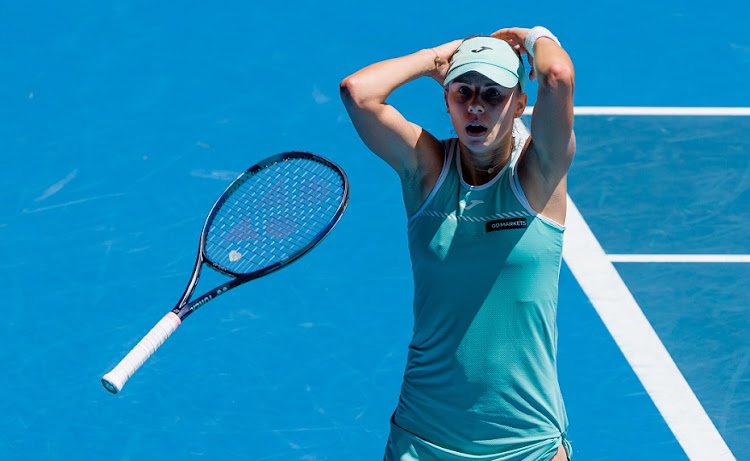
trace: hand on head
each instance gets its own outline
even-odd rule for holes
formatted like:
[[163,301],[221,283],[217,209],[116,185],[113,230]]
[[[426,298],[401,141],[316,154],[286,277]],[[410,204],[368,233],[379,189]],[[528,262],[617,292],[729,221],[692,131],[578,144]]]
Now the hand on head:
[[512,28],[506,28],[500,29],[491,34],[492,37],[498,38],[506,41],[516,50],[521,54],[526,54],[529,62],[530,67],[529,80],[534,80],[536,77],[534,69],[534,61],[532,56],[525,47],[525,42],[526,36],[531,29],[525,28],[514,27]]
[[438,83],[442,86],[449,68],[451,58],[460,44],[464,41],[459,39],[447,43],[433,48],[432,49],[436,56],[436,69],[432,76]]

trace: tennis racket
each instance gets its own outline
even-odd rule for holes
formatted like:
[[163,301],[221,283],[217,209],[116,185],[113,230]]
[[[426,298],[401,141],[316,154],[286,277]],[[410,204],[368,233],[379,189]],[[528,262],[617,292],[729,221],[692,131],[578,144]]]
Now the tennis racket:
[[[232,183],[214,205],[203,226],[197,260],[188,285],[176,307],[159,321],[131,351],[108,373],[103,376],[102,383],[107,390],[113,393],[119,392],[127,381],[179,326],[186,317],[206,303],[233,288],[279,269],[299,258],[321,241],[339,221],[348,204],[349,186],[347,176],[339,166],[317,155],[304,152],[289,152],[270,157],[251,167]],[[204,264],[232,279],[190,301]]]

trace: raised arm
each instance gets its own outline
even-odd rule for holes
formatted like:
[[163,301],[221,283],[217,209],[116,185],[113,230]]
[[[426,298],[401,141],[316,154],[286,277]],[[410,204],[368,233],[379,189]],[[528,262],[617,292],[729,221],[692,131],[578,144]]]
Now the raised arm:
[[438,172],[442,164],[442,159],[436,159],[436,149],[440,149],[438,141],[419,126],[406,120],[398,110],[385,102],[390,94],[399,87],[420,77],[431,76],[441,84],[447,71],[450,57],[460,42],[456,41],[430,49],[425,49],[409,55],[387,60],[370,65],[345,78],[340,87],[342,100],[359,135],[368,147],[396,170],[402,180],[407,180],[422,170],[432,170],[438,162]]
[[527,177],[528,186],[524,189],[532,206],[538,211],[562,222],[565,216],[565,208],[566,176],[572,162],[575,151],[575,137],[573,129],[573,101],[575,76],[573,64],[569,56],[554,37],[545,29],[508,28],[497,31],[492,35],[506,40],[522,53],[527,53],[533,68],[530,77],[538,79],[538,92],[531,123],[531,144],[521,166],[528,171],[522,172],[522,180]]

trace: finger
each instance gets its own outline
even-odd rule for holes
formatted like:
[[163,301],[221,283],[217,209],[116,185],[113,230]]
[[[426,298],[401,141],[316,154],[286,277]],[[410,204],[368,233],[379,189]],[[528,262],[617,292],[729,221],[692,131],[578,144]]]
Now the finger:
[[497,30],[496,32],[492,34],[494,36],[495,34],[504,36],[505,37],[518,37],[523,29],[518,27],[513,27],[509,28],[505,28]]
[[523,46],[522,42],[517,39],[516,37],[512,36],[505,36],[497,35],[493,37],[504,41],[508,43],[514,48],[518,49],[522,47]]
[[511,38],[515,35],[513,32],[513,28],[504,28],[498,30],[491,34],[492,37],[500,38],[505,39]]

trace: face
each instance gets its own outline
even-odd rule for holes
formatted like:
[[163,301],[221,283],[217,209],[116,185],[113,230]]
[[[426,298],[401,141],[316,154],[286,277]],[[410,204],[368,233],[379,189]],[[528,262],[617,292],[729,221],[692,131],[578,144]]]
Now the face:
[[507,142],[512,132],[513,119],[521,115],[526,105],[527,95],[521,92],[518,86],[514,88],[507,88],[499,85],[483,75],[476,72],[469,72],[452,81],[445,91],[446,102],[454,128],[460,141],[470,150],[477,154],[485,154],[490,153],[499,148],[504,140]]

